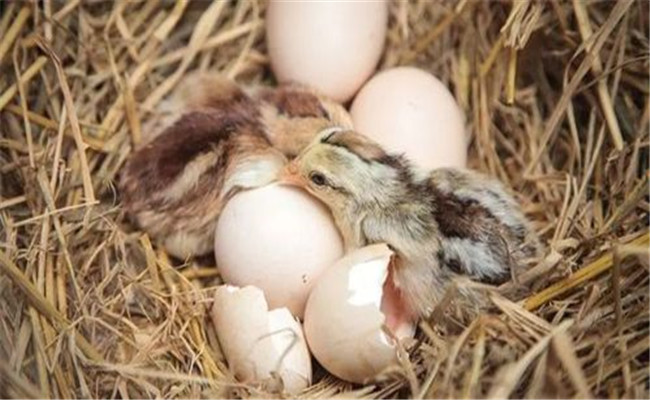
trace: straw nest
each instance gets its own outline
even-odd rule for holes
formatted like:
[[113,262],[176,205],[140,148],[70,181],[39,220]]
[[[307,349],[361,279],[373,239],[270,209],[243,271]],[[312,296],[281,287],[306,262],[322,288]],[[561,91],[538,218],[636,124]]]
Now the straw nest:
[[[386,46],[380,68],[416,64],[446,81],[467,114],[473,136],[470,152],[471,166],[503,180],[514,189],[547,246],[544,255],[534,267],[491,293],[492,308],[469,322],[458,318],[453,302],[443,301],[430,320],[420,323],[418,346],[407,348],[403,363],[371,386],[352,386],[317,369],[314,385],[301,394],[305,398],[346,397],[649,397],[648,204],[648,3],[629,1],[440,2],[416,0],[393,2]],[[171,260],[125,219],[115,187],[116,178],[150,111],[189,73],[198,69],[224,73],[240,82],[273,82],[264,45],[265,2],[162,2],[155,0],[123,2],[57,1],[0,3],[0,395],[7,397],[257,397],[274,395],[236,382],[223,358],[207,315],[213,289],[220,281],[213,259]]]

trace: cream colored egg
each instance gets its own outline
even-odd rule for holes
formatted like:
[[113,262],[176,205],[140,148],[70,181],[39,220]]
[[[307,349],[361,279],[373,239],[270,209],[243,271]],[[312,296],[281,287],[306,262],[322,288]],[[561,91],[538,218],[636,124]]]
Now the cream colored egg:
[[267,303],[261,290],[252,286],[241,288],[224,285],[217,289],[211,314],[220,345],[227,360],[236,377],[244,382],[263,386],[266,390],[279,391],[295,394],[310,385],[312,380],[311,359],[300,324],[285,307],[269,311]]
[[342,379],[357,383],[364,383],[370,381],[387,368],[398,363],[397,354],[397,341],[413,336],[415,328],[410,317],[400,304],[389,279],[389,266],[394,253],[384,244],[376,244],[359,249],[349,253],[323,274],[310,295],[305,312],[304,325],[305,334],[309,347],[316,358],[328,371]]
[[297,317],[302,317],[309,292],[322,272],[343,255],[342,240],[328,209],[319,201],[300,189],[276,184],[236,194],[225,206],[217,224],[215,239],[215,258],[222,277],[228,283],[239,286],[252,285],[262,289],[271,308],[286,307]]
[[351,113],[356,130],[374,139],[389,151],[403,153],[416,165],[425,169],[444,167],[465,167],[467,156],[467,140],[464,114],[445,85],[428,72],[412,67],[399,67],[383,71],[375,76],[363,86],[352,104]]
[[386,34],[388,15],[388,4],[387,0],[361,1],[289,1],[271,0],[267,9],[266,22],[266,40],[272,68],[277,79],[281,82],[294,81],[311,86],[337,101],[345,101],[351,98],[374,71],[382,53]]

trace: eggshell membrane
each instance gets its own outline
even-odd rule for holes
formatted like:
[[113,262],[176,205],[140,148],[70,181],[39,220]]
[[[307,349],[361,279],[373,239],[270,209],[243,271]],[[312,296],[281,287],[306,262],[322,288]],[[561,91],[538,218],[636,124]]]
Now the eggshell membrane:
[[390,152],[402,153],[416,165],[424,169],[431,169],[443,167],[466,167],[468,140],[465,127],[465,116],[453,96],[442,82],[427,72],[413,67],[399,67],[382,71],[366,83],[355,98],[351,107],[351,113],[355,129],[361,133],[375,140]]
[[310,291],[321,273],[343,255],[343,243],[330,212],[320,201],[298,188],[276,184],[236,194],[225,206],[217,224],[215,238],[215,254],[217,265],[225,282],[239,286],[253,285],[263,290],[270,308],[287,307],[293,315],[302,318],[306,301]]
[[[211,314],[222,350],[230,366],[237,378],[246,383],[259,384],[278,390],[282,387],[287,393],[296,394],[311,384],[312,377],[311,360],[300,324],[285,307],[269,311],[263,292],[259,289],[252,286],[241,288],[225,285],[217,289]],[[274,377],[279,376],[282,382],[280,386]]]
[[337,101],[347,101],[372,74],[382,53],[386,35],[388,16],[388,2],[384,0],[360,2],[354,1],[343,2],[327,1],[318,2],[306,1],[285,1],[271,0],[268,6],[266,17],[266,41],[273,71],[280,82],[294,81],[311,86]]
[[[328,371],[342,379],[357,383],[365,383],[390,366],[397,363],[396,341],[413,336],[415,328],[409,315],[389,315],[387,320],[385,313],[399,312],[402,308],[398,306],[386,306],[385,301],[384,290],[393,253],[385,244],[377,244],[358,249],[348,254],[324,273],[310,295],[305,312],[304,327],[308,345],[315,357]],[[396,294],[391,291],[389,298]],[[390,329],[390,333],[386,333],[386,328]],[[390,326],[385,325],[390,320]]]

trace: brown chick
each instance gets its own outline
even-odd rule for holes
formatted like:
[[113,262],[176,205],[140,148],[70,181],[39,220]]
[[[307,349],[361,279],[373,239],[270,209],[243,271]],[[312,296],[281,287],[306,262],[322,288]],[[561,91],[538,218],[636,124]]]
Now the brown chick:
[[[426,173],[416,172],[403,156],[388,154],[376,143],[366,137],[343,128],[333,128],[323,132],[294,160],[287,166],[281,175],[281,181],[301,186],[321,200],[330,208],[344,239],[347,250],[379,242],[388,243],[397,253],[393,271],[394,281],[410,311],[426,317],[438,302],[454,278],[462,275],[477,281],[495,284],[502,283],[510,277],[509,270],[523,265],[525,259],[536,256],[539,248],[538,240],[517,203],[499,182],[469,170],[442,168]],[[478,294],[471,290],[460,288],[464,298],[479,304]]]
[[336,125],[352,126],[348,114],[341,106],[302,87],[291,85],[274,89],[266,88],[251,89],[248,93],[230,80],[217,76],[196,75],[186,80],[171,98],[163,102],[159,111],[145,128],[143,145],[130,155],[122,171],[120,190],[125,209],[138,225],[171,254],[182,259],[212,251],[215,223],[226,201],[239,190],[261,186],[271,182],[286,162],[286,157],[293,157],[312,140],[315,134],[327,126]]

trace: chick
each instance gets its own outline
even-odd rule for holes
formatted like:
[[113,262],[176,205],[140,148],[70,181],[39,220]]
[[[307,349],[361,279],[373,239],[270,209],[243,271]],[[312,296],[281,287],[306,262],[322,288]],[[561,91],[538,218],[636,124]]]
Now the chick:
[[305,88],[294,85],[287,85],[276,88],[241,88],[233,82],[220,76],[196,75],[187,79],[171,97],[162,103],[158,111],[145,127],[143,134],[143,144],[131,154],[122,171],[120,191],[125,210],[137,224],[172,255],[182,259],[212,252],[215,223],[226,201],[239,190],[261,186],[273,181],[281,168],[310,142],[319,131],[328,126],[337,125],[351,126],[349,115],[340,105]]
[[[462,275],[477,281],[495,284],[502,283],[510,277],[509,270],[523,265],[525,259],[536,256],[539,248],[538,240],[515,200],[500,183],[470,170],[443,168],[426,173],[415,171],[403,156],[386,153],[379,145],[366,137],[343,128],[332,128],[324,131],[281,172],[281,181],[302,187],[325,203],[330,209],[343,237],[347,250],[379,242],[385,242],[394,249],[397,255],[393,271],[394,280],[411,312],[424,316],[430,313],[455,277]],[[469,289],[461,289],[461,294],[473,301],[477,293]]]

